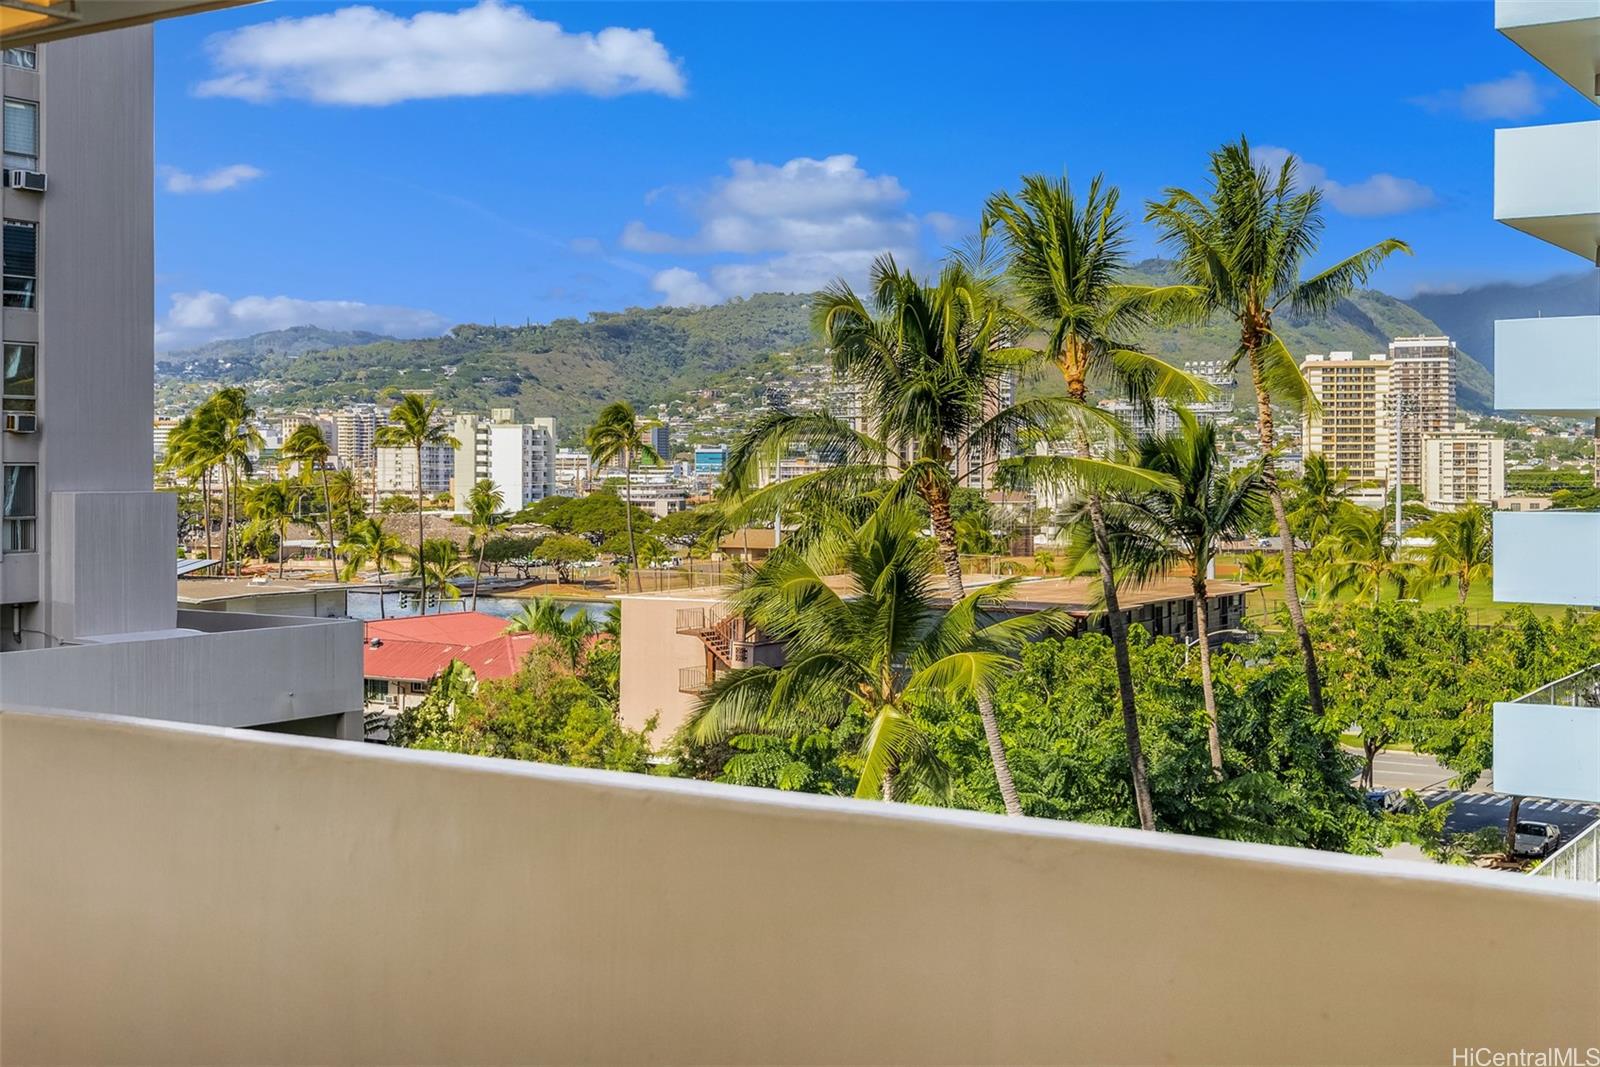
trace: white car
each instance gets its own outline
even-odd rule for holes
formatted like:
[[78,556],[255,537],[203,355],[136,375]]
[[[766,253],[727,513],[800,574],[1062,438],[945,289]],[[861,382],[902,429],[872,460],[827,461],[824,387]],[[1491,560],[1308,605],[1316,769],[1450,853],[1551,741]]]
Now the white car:
[[1528,821],[1517,821],[1513,849],[1514,855],[1541,857],[1555,850],[1560,836],[1560,828],[1550,823]]

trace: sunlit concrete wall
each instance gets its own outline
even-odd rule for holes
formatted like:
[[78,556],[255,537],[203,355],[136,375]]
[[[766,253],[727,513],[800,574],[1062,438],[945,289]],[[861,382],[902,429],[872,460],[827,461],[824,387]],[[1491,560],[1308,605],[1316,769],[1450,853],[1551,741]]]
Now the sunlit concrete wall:
[[620,716],[625,725],[639,729],[654,715],[659,722],[652,738],[657,747],[664,745],[692,711],[698,698],[678,691],[679,669],[705,665],[706,649],[699,637],[676,633],[676,612],[684,608],[714,610],[720,597],[711,593],[696,595],[691,592],[680,595],[637,594],[620,596],[621,611]]
[[1494,704],[1494,784],[1497,791],[1508,794],[1600,803],[1600,708],[1529,702],[1503,702]]
[[935,810],[158,723],[0,712],[0,1056],[6,1063],[526,1063],[749,1062],[1450,1063],[1452,1050],[1600,1046],[1600,897],[1569,882]]
[[1600,316],[1560,316],[1544,318],[1501,320],[1495,321],[1495,408],[1501,410],[1585,416],[1600,410]]
[[363,627],[359,622],[178,610],[176,621],[185,631],[138,635],[105,643],[9,652],[0,657],[0,708],[88,711],[231,727],[264,726],[291,721],[345,716],[340,735],[353,741],[361,738]]
[[1494,600],[1505,603],[1531,603],[1582,606],[1600,605],[1600,512],[1565,511],[1501,512],[1493,516],[1494,571],[1492,579]]

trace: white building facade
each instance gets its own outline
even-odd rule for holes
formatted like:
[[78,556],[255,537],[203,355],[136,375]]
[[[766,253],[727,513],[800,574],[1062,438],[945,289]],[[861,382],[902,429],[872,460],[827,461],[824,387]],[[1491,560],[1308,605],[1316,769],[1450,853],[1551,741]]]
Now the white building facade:
[[503,508],[510,513],[558,492],[556,432],[553,418],[543,417],[519,423],[512,408],[495,408],[488,419],[473,415],[456,416],[452,433],[458,443],[452,457],[454,509],[465,514],[471,491],[478,481],[490,480],[503,497]]
[[1449,431],[1425,434],[1422,439],[1422,492],[1425,505],[1432,510],[1452,510],[1467,504],[1490,505],[1505,495],[1505,441],[1494,434],[1458,426]]
[[[1571,253],[1588,265],[1600,261],[1600,121],[1589,121],[1496,130],[1494,148],[1494,208],[1497,221]],[[1600,693],[1593,670],[1494,708],[1495,786],[1501,792],[1575,800],[1600,801]],[[1503,410],[1592,417],[1600,412],[1600,314],[1498,321],[1495,325],[1495,407]],[[1494,597],[1498,601],[1600,606],[1600,513],[1575,511],[1501,512],[1495,515]],[[1600,0],[1496,0],[1496,28],[1593,104],[1600,104]]]
[[[377,489],[380,494],[415,493],[418,488],[418,452],[414,447],[380,447],[376,449],[376,469]],[[450,491],[454,474],[455,452],[450,446],[443,444],[425,444],[421,450],[421,489],[424,494],[434,495]]]

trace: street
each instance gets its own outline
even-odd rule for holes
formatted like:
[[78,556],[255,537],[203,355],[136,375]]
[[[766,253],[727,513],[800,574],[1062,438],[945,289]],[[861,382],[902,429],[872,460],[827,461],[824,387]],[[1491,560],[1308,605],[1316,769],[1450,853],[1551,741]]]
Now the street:
[[[1452,800],[1456,801],[1445,824],[1451,833],[1471,832],[1486,827],[1504,828],[1508,818],[1511,799],[1508,795],[1478,792],[1464,793],[1453,789],[1438,788],[1419,791],[1419,796],[1431,807]],[[1560,845],[1565,843],[1600,818],[1600,804],[1525,798],[1520,805],[1519,820],[1552,823],[1561,829]]]

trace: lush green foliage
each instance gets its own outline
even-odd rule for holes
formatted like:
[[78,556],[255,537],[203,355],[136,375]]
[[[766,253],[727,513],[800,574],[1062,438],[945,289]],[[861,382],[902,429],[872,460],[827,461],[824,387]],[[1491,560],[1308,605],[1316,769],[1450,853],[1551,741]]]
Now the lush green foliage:
[[[583,497],[548,497],[527,506],[514,518],[517,524],[531,523],[547,526],[557,532],[578,535],[598,544],[620,535],[626,536],[628,514],[622,498],[608,486]],[[643,532],[654,527],[654,518],[635,505],[631,511],[635,531]]]

